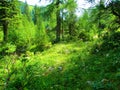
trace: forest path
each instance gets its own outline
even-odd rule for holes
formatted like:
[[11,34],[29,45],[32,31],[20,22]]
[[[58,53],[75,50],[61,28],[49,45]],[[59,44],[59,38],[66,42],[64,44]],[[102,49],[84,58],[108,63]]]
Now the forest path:
[[54,65],[52,64],[58,65],[62,63],[65,63],[73,57],[76,57],[80,55],[81,56],[85,54],[85,53],[82,52],[86,49],[87,46],[88,46],[88,42],[87,44],[86,42],[87,45],[86,45],[84,44],[82,43],[84,42],[72,42],[70,43],[61,43],[53,45],[51,48],[41,53],[37,53],[35,56],[38,58],[39,56],[39,59],[38,59],[40,62],[41,63],[52,65]]

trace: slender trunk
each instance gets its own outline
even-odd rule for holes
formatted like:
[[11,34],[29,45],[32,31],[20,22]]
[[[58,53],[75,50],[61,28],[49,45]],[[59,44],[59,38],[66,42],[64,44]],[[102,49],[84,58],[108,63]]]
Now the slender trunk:
[[70,22],[69,27],[69,35],[72,36],[72,24]]
[[61,30],[62,38],[63,40],[64,38],[64,29],[63,22],[64,24],[63,19],[63,9],[62,11],[62,19],[61,23],[62,21],[61,28],[62,32]]
[[59,42],[60,40],[60,36],[61,28],[61,24],[60,11],[59,9],[60,1],[58,0],[56,4],[58,11],[57,9],[56,15],[57,19],[56,32],[56,42]]
[[3,24],[3,32],[4,36],[3,39],[5,41],[7,41],[8,37],[7,39],[8,33],[8,24],[6,20]]

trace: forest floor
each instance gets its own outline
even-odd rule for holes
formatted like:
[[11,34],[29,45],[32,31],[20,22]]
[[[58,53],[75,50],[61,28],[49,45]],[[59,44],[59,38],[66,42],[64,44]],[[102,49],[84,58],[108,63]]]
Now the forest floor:
[[18,56],[14,54],[4,56],[1,60],[0,67],[0,83],[1,81],[0,90],[1,90],[6,87],[7,89],[5,90],[120,90],[120,61],[119,59],[120,55],[119,50],[115,51],[116,50],[111,50],[100,53],[93,53],[91,52],[93,48],[94,44],[93,42],[73,42],[65,43],[66,42],[62,43],[55,44],[48,49],[42,52],[37,52],[35,53],[28,51],[24,54],[21,54],[21,56]]

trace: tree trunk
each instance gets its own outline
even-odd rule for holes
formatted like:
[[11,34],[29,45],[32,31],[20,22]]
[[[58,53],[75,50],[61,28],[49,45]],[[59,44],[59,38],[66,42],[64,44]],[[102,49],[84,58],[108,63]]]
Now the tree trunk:
[[58,10],[57,9],[56,15],[57,19],[56,32],[56,42],[59,42],[60,40],[60,36],[61,28],[61,24],[60,11],[59,9],[60,1],[58,0],[57,1],[56,5]]
[[62,9],[62,13],[61,24],[61,29],[62,39],[64,39],[64,28],[63,24],[64,26],[63,15],[63,11]]
[[69,27],[69,35],[72,36],[72,24],[70,22]]
[[3,24],[3,33],[4,35],[3,40],[6,41],[7,41],[8,37],[7,39],[8,35],[8,24],[6,20]]

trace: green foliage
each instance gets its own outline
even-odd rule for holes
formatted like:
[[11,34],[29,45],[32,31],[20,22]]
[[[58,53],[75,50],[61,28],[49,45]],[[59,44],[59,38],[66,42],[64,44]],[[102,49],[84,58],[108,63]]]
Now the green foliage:
[[93,53],[96,53],[101,52],[102,54],[103,50],[105,51],[112,50],[114,50],[112,49],[117,50],[118,49],[120,45],[120,41],[118,40],[120,40],[119,35],[120,37],[120,32],[116,32],[111,34],[106,33],[103,38],[103,40],[96,44],[93,48]]
[[31,21],[31,17],[29,5],[28,6],[27,2],[25,2],[23,14],[26,16],[28,21]]
[[[120,55],[119,50],[120,52],[120,35],[119,24],[120,23],[116,22],[119,17],[112,12],[111,4],[104,7],[102,0],[100,4],[95,7],[89,9],[84,11],[83,15],[79,17],[76,16],[75,11],[77,6],[75,0],[55,0],[47,6],[43,7],[39,7],[37,6],[33,7],[23,3],[21,5],[22,11],[16,15],[11,19],[11,23],[9,23],[8,28],[8,42],[3,42],[2,35],[3,35],[2,31],[2,27],[0,27],[0,70],[0,90],[120,90],[120,61],[119,59]],[[54,33],[57,29],[59,31],[60,39],[65,40],[58,43],[54,41],[58,34]],[[114,10],[119,13],[119,12],[116,6]],[[54,43],[52,46],[51,42]]]
[[[77,23],[79,24],[77,25],[77,31],[76,32],[77,32],[77,38],[84,41],[88,41],[92,39],[94,34],[95,35],[95,33],[92,32],[97,31],[93,29],[93,26],[90,24],[90,20],[89,19],[91,18],[89,17],[89,12],[87,10],[84,11],[83,16],[80,17]],[[93,33],[93,34],[92,33]],[[91,34],[92,34],[92,35]]]
[[[120,37],[119,36],[120,36],[120,32],[116,32],[109,35],[109,36],[106,37],[106,36],[104,37],[104,43],[103,44],[104,46],[106,46],[105,48],[106,48],[108,51],[109,49],[116,49],[119,48],[119,45],[120,45]],[[106,46],[107,45],[107,46]]]
[[83,41],[89,41],[90,40],[89,36],[86,32],[82,31],[81,34],[80,32],[78,38]]
[[8,1],[10,0],[4,0],[0,1],[0,14],[1,12],[0,19],[0,24],[1,24],[3,28],[3,34],[4,34],[3,38],[4,36],[3,40],[6,41],[7,41],[8,37],[8,26],[11,22],[11,21],[14,17],[14,16],[18,14],[18,1],[16,0]]
[[3,33],[0,29],[0,42],[4,41],[3,40]]
[[[40,89],[45,90],[56,89],[60,89],[65,90],[63,89],[68,89],[72,90],[74,87],[74,89],[97,90],[105,89],[106,90],[111,90],[118,89],[119,87],[119,71],[120,65],[119,58],[120,54],[118,53],[119,51],[115,52],[117,51],[112,50],[109,52],[103,52],[103,55],[91,55],[91,51],[90,47],[94,45],[93,42],[84,43],[84,42],[72,42],[68,44],[63,43],[55,45],[48,50],[45,51],[41,53],[38,52],[35,54],[32,52],[27,51],[25,54],[21,54],[20,56],[12,55],[5,56],[1,59],[6,68],[6,72],[0,74],[3,79],[2,83],[9,83],[5,86],[8,90],[10,89],[14,90],[21,89],[34,89],[38,90]],[[2,69],[4,72],[4,68],[0,68],[0,72]],[[4,74],[6,74],[6,77],[4,77]],[[9,81],[7,81],[7,78],[9,78]]]
[[17,23],[13,26],[10,27],[11,30],[9,30],[9,41],[13,41],[11,42],[13,43],[17,46],[17,50],[20,51],[22,50],[18,50],[21,49],[26,49],[22,51],[26,51],[26,50],[31,48],[30,47],[33,43],[34,45],[35,35],[35,27],[33,23],[28,21],[25,15],[21,15],[23,16],[18,16],[22,18],[20,19],[22,20],[18,19],[18,23]]
[[3,55],[8,55],[14,53],[16,50],[16,46],[14,44],[10,43],[3,43],[5,44],[1,44],[0,47],[1,47],[0,50],[0,55],[1,53],[0,57],[5,56]]

